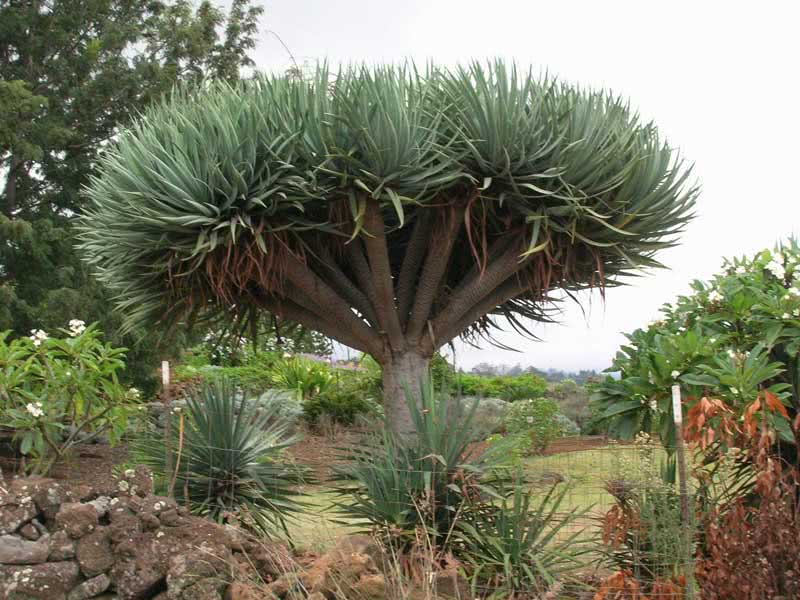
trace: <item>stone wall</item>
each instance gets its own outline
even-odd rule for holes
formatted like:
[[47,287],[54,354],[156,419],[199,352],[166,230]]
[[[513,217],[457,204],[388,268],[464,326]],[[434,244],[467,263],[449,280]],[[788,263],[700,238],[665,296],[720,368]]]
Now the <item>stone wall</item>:
[[83,600],[93,598],[128,600],[151,599],[166,600],[221,600],[230,581],[242,575],[237,569],[253,569],[258,562],[258,551],[239,530],[192,516],[172,499],[152,495],[152,480],[145,468],[139,467],[97,489],[41,478],[16,479],[0,483],[0,598],[11,600]]

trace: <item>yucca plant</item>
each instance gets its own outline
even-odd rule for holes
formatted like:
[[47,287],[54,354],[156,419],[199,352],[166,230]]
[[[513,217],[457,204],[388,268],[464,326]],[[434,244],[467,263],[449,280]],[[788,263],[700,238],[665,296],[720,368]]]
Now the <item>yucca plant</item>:
[[581,560],[590,550],[583,529],[575,527],[576,521],[586,514],[590,508],[561,510],[569,491],[568,485],[556,484],[545,494],[526,486],[519,473],[510,492],[502,487],[499,491],[502,499],[494,503],[485,504],[481,510],[474,512],[469,520],[462,520],[457,525],[457,538],[461,547],[459,555],[469,566],[473,591],[492,589],[498,598],[507,598],[509,593],[542,593],[567,574],[584,564]]
[[346,450],[347,465],[339,470],[340,479],[338,509],[346,516],[368,526],[372,531],[386,535],[408,548],[422,532],[433,546],[444,550],[450,541],[455,524],[477,499],[491,491],[483,478],[497,476],[487,455],[471,446],[474,433],[472,426],[477,402],[465,413],[458,405],[458,401],[448,396],[437,397],[430,380],[421,386],[421,398],[417,399],[409,392],[407,400],[414,425],[414,434],[400,437],[387,428],[370,443]]
[[[288,534],[287,519],[302,509],[297,486],[307,480],[305,472],[287,459],[282,452],[298,440],[288,433],[291,423],[280,417],[278,406],[263,403],[253,404],[227,380],[221,379],[189,392],[183,416],[174,416],[172,447],[176,465],[174,490],[188,502],[193,512],[219,522],[235,521],[263,535]],[[165,465],[165,442],[162,434],[155,432],[133,444],[133,457],[150,467],[159,478],[160,487],[165,488],[171,483],[166,480]]]
[[89,206],[82,222],[82,250],[104,284],[113,292],[129,326],[147,320],[169,325],[218,316],[240,322],[267,311],[370,354],[381,365],[388,423],[400,432],[414,429],[403,388],[424,378],[433,354],[455,338],[487,336],[506,323],[526,333],[531,320],[550,320],[553,300],[579,290],[619,285],[621,278],[658,265],[655,253],[672,245],[692,215],[696,188],[689,180],[689,171],[650,123],[643,123],[623,98],[542,78],[499,61],[456,68],[400,66],[353,66],[333,73],[323,65],[308,79],[275,76],[178,92],[149,110],[104,153],[87,190]]

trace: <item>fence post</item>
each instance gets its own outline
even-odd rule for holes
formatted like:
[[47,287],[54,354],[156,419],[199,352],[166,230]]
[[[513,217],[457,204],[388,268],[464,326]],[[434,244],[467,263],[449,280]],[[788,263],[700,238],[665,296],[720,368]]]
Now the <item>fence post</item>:
[[[161,364],[162,376],[162,400],[164,405],[163,412],[165,419],[164,427],[165,445],[165,477],[167,482],[173,482],[172,471],[172,420],[170,390],[170,378],[169,361],[164,360]],[[172,496],[172,491],[170,488],[167,495]]]
[[692,518],[690,508],[690,502],[688,489],[686,456],[682,428],[682,407],[680,386],[676,383],[672,388],[673,415],[675,427],[675,437],[679,479],[680,505],[684,558],[684,564],[688,569],[686,576],[686,595],[688,599],[693,598],[693,587],[694,567],[692,547],[693,533]]

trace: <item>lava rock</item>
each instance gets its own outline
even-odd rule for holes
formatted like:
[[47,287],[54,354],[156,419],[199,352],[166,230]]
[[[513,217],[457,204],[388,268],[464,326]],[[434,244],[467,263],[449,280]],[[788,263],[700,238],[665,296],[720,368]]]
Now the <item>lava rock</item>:
[[61,505],[59,510],[55,517],[56,526],[67,533],[72,538],[77,539],[94,531],[97,527],[99,522],[96,510],[92,505],[80,503],[66,503]]

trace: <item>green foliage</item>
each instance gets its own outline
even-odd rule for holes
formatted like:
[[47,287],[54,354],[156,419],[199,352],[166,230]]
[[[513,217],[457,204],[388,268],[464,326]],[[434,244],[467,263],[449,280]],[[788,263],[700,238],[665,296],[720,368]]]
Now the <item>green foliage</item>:
[[580,435],[581,431],[580,427],[575,422],[565,415],[559,412],[555,417],[559,427],[560,435],[565,437],[568,436],[575,436]]
[[407,438],[396,437],[388,427],[370,443],[347,451],[348,465],[340,470],[342,480],[338,505],[343,515],[355,519],[404,546],[414,544],[417,533],[424,532],[436,547],[444,548],[450,543],[453,526],[467,508],[470,497],[481,490],[481,478],[491,466],[486,457],[470,449],[474,409],[464,414],[450,396],[435,397],[432,382],[422,386],[419,404],[413,397],[407,397],[415,432]]
[[[766,390],[778,397],[786,413],[774,406],[768,411],[769,426],[778,432],[782,444],[793,444],[790,423],[800,407],[800,250],[793,238],[772,251],[764,250],[750,259],[740,258],[726,262],[723,271],[708,282],[694,281],[692,295],[679,297],[674,304],[663,306],[663,319],[628,335],[629,343],[620,349],[609,371],[619,371],[620,379],[609,378],[593,387],[592,408],[612,435],[630,440],[638,431],[657,432],[665,446],[674,447],[674,430],[670,388],[675,383],[680,384],[690,412],[703,397],[719,398],[731,412],[731,422],[741,424],[745,410]],[[700,428],[722,426],[716,417]],[[715,441],[724,441],[725,435],[718,435]]]
[[529,439],[529,451],[540,454],[552,440],[560,436],[562,432],[561,425],[558,418],[558,404],[552,400],[540,398],[514,402],[506,414],[506,429],[511,436],[523,436]]
[[509,401],[514,401],[542,397],[547,389],[547,383],[543,378],[532,374],[524,374],[513,376],[484,376],[464,373],[460,373],[456,376],[454,385],[464,396],[473,396],[485,398],[498,398]]
[[579,385],[574,379],[563,379],[550,387],[545,395],[557,402],[561,413],[575,423],[583,433],[592,433],[592,427],[590,423],[592,415],[589,406],[589,394],[585,385]]
[[296,356],[286,356],[283,360],[275,361],[270,375],[273,386],[278,389],[293,391],[300,398],[306,401],[317,396],[325,394],[337,384],[330,367],[324,363]]
[[359,394],[357,390],[349,389],[341,388],[335,387],[328,390],[307,400],[303,403],[304,417],[312,424],[316,424],[323,419],[327,419],[335,423],[343,425],[355,425],[359,419],[381,414],[380,407],[372,398]]
[[[520,258],[532,272],[544,255],[558,256],[563,271],[551,280],[571,290],[611,284],[638,268],[657,266],[653,253],[674,244],[674,236],[689,221],[696,189],[686,183],[690,175],[650,124],[642,124],[623,99],[535,77],[499,62],[461,68],[351,67],[334,74],[322,65],[310,79],[267,77],[236,85],[212,84],[197,92],[184,90],[145,112],[103,157],[87,192],[91,204],[82,223],[82,249],[132,325],[157,319],[176,321],[193,311],[222,317],[264,306],[252,293],[252,285],[286,300],[290,296],[276,283],[286,275],[285,261],[303,254],[319,277],[334,277],[315,256],[335,253],[346,239],[361,236],[367,207],[378,205],[388,233],[389,265],[399,265],[408,245],[405,224],[429,218],[445,199],[476,198],[475,214],[484,213],[482,229],[489,237],[508,236],[510,221],[527,244]],[[461,230],[445,285],[454,289],[475,266],[469,231]],[[498,312],[514,317],[544,319],[536,286],[503,303]],[[467,337],[495,326],[488,316],[460,331]],[[333,315],[316,315],[330,326],[340,325]],[[241,258],[238,269],[226,263]]]
[[[184,415],[174,416],[172,448],[177,458],[182,420],[184,436],[174,487],[180,493],[184,489],[193,512],[222,523],[233,516],[244,525],[261,534],[273,536],[280,532],[287,533],[286,521],[302,509],[295,486],[304,481],[304,471],[287,461],[282,451],[298,441],[289,432],[289,423],[278,416],[278,403],[256,402],[238,392],[230,381],[221,379],[213,383],[206,383],[188,396]],[[155,431],[132,444],[132,451],[136,460],[150,467],[157,476],[163,491],[169,486],[165,472],[165,444],[163,433]]]
[[[76,255],[74,220],[86,205],[80,191],[96,170],[98,154],[139,111],[180,82],[197,82],[208,75],[236,80],[239,67],[252,65],[247,53],[253,48],[256,24],[262,9],[242,0],[235,0],[227,14],[207,1],[173,0],[146,3],[138,0],[60,0],[56,3],[0,2],[0,214],[0,330],[11,329],[15,336],[24,336],[33,328],[55,329],[62,323],[64,313],[100,325],[111,343],[129,348],[126,358],[128,367],[120,377],[132,381],[146,393],[155,389],[154,368],[160,358],[169,357],[182,342],[179,336],[167,347],[155,348],[154,338],[140,328],[125,336],[119,333],[120,317],[112,312],[113,304]],[[3,221],[10,221],[17,231],[10,237]]]
[[500,490],[501,500],[494,504],[487,504],[468,521],[462,521],[457,524],[457,536],[463,547],[461,554],[469,566],[474,591],[488,589],[497,590],[489,597],[501,599],[517,593],[545,593],[556,580],[563,581],[565,575],[585,565],[580,559],[590,550],[579,538],[583,532],[582,528],[574,529],[575,521],[585,515],[589,509],[561,508],[570,489],[567,485],[554,486],[545,494],[532,490],[518,480],[508,494],[505,489]]
[[107,435],[113,444],[124,432],[130,410],[134,408],[140,394],[135,389],[127,390],[119,383],[118,375],[125,367],[125,350],[103,342],[96,324],[86,328],[82,321],[72,320],[68,329],[61,329],[62,338],[49,337],[43,330],[35,330],[29,338],[10,339],[9,332],[0,333],[0,426],[12,428],[20,450],[31,462],[29,466],[36,474],[46,474],[54,462],[77,444],[101,435]]

